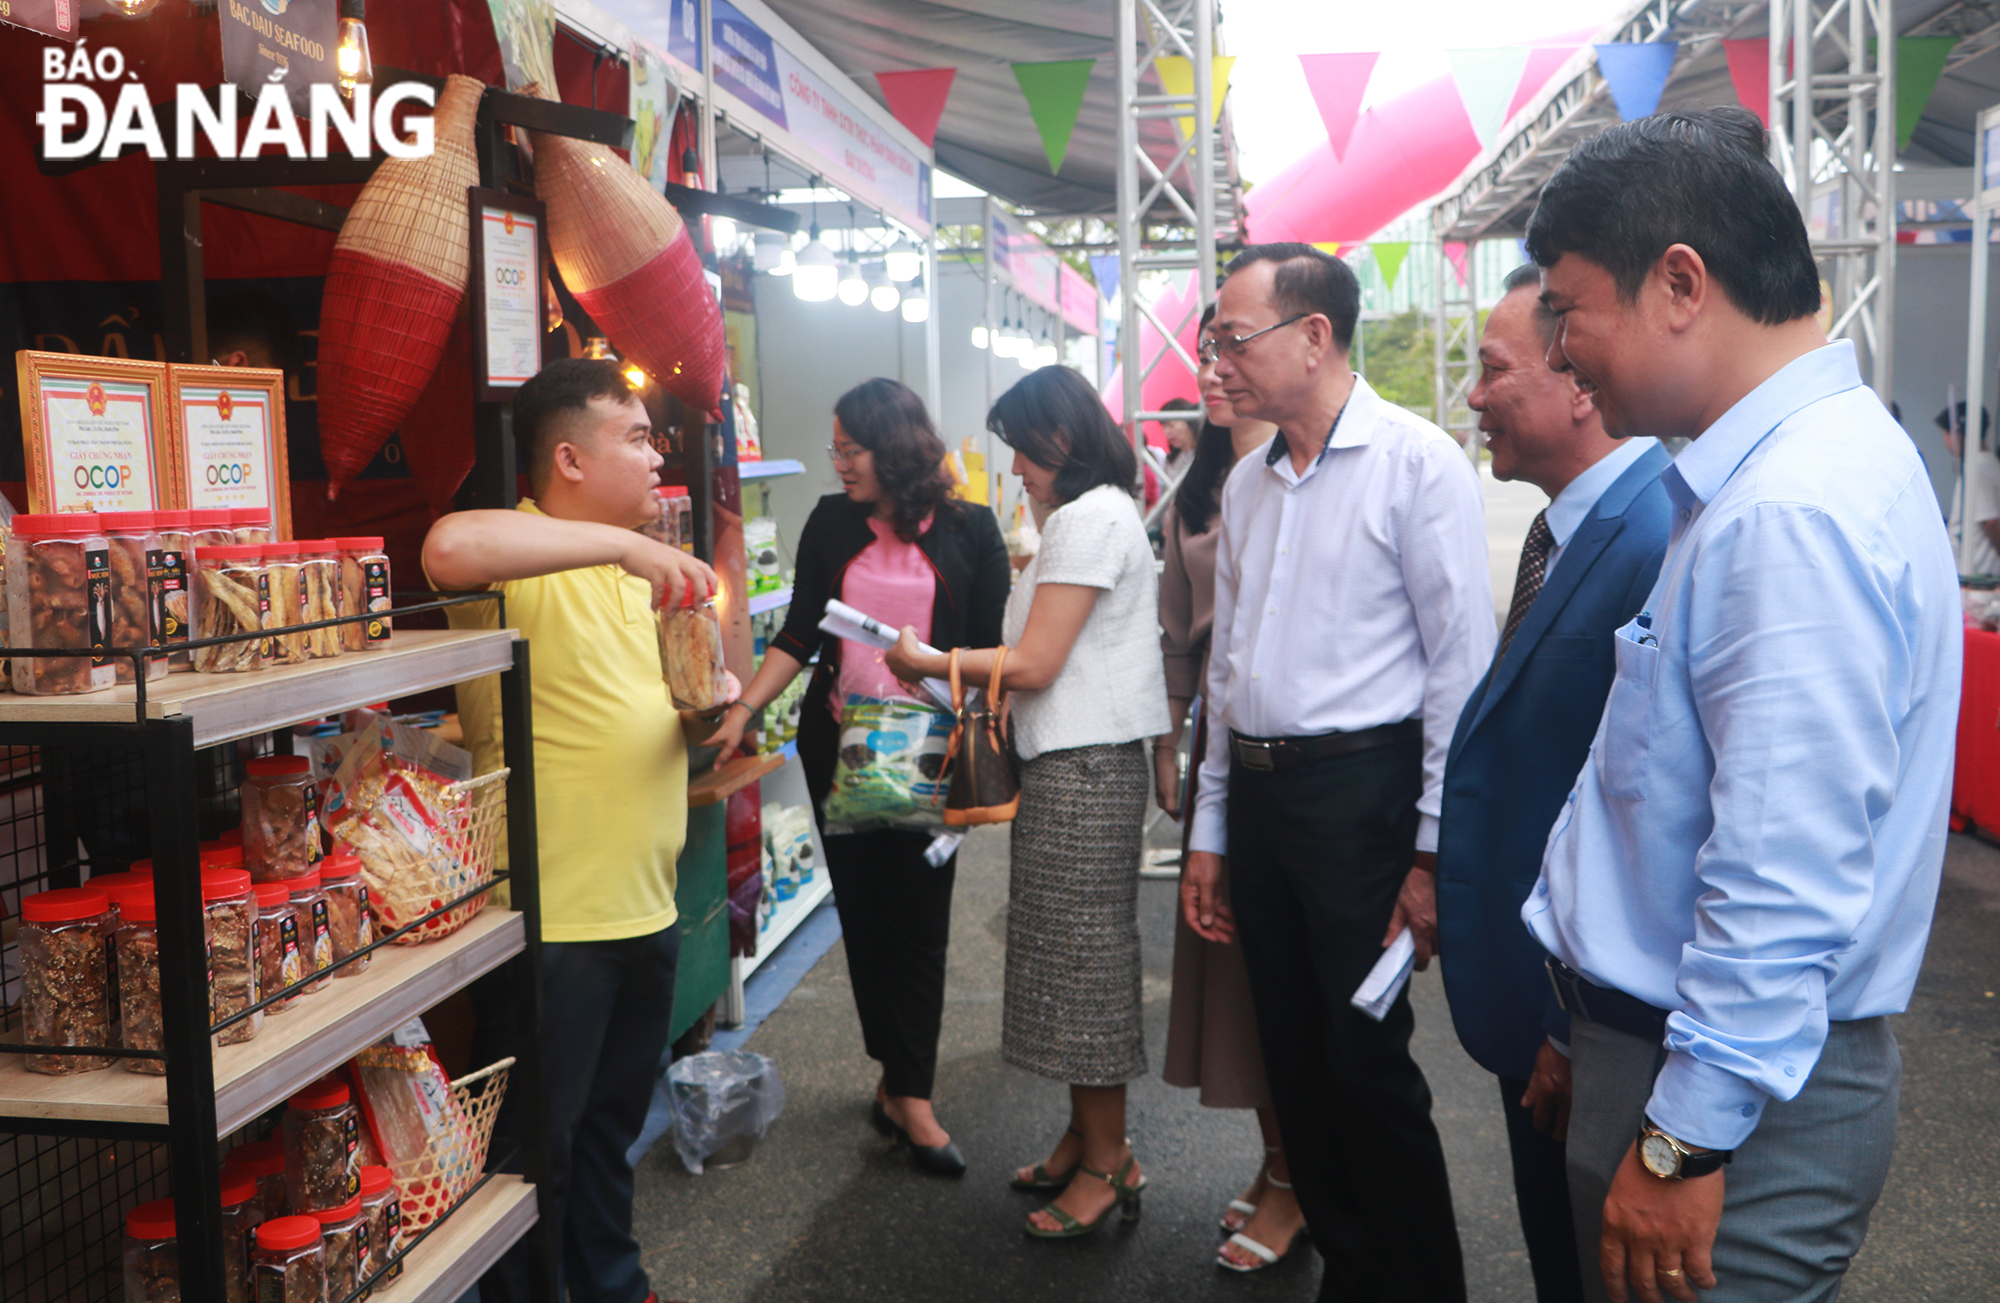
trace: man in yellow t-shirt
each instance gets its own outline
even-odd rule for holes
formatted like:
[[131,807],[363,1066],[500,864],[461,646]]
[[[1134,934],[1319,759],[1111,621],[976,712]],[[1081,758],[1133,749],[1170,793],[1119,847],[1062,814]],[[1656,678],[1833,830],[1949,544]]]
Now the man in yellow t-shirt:
[[[673,891],[686,828],[688,732],[705,736],[714,723],[674,712],[661,674],[655,612],[663,595],[676,603],[687,588],[712,595],[716,576],[694,557],[635,532],[655,511],[660,455],[652,448],[649,418],[615,362],[564,358],[545,367],[514,398],[515,431],[527,453],[533,497],[514,511],[466,511],[440,518],[426,538],[423,560],[433,585],[445,591],[499,590],[508,623],[529,639],[543,952],[551,1239],[572,1303],[636,1303],[651,1298],[631,1228],[633,1177],[625,1155],[639,1135],[667,1046],[679,943]],[[500,767],[501,743],[496,681],[460,687],[461,720],[480,773]],[[484,1303],[528,1298],[525,1257],[511,1252],[481,1281]],[[481,999],[481,1040],[503,1055],[509,1029],[504,1000]],[[455,623],[496,628],[501,612],[484,602],[454,609]],[[509,1097],[498,1128],[511,1140],[525,1124]]]

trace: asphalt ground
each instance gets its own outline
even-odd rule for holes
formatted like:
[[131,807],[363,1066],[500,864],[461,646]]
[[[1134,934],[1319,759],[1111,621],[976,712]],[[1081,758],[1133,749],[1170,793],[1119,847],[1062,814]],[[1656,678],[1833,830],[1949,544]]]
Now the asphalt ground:
[[[1309,1246],[1252,1278],[1215,1268],[1216,1216],[1257,1168],[1259,1145],[1250,1115],[1210,1110],[1153,1077],[1132,1084],[1129,1132],[1151,1181],[1138,1225],[1063,1244],[1030,1240],[1020,1229],[1036,1200],[1007,1188],[1010,1169],[1044,1156],[1064,1125],[1064,1088],[1002,1064],[998,1051],[1006,892],[1006,831],[987,829],[970,839],[961,855],[937,1098],[940,1115],[966,1152],[972,1169],[961,1182],[922,1177],[868,1127],[867,1106],[877,1073],[862,1053],[842,951],[836,944],[748,1043],[779,1064],[789,1103],[759,1152],[744,1166],[691,1177],[663,1142],[639,1169],[636,1224],[659,1297],[699,1303],[861,1300],[1310,1300],[1320,1268]],[[2000,849],[1954,836],[1928,960],[1910,1011],[1895,1023],[1905,1059],[1901,1128],[1892,1176],[1845,1297],[1873,1302],[2000,1299],[2000,1259],[1992,1245],[2000,1183],[1995,1049],[2000,1040]],[[1473,1298],[1478,1303],[1529,1303],[1534,1298],[1515,1216],[1496,1086],[1456,1045],[1436,971],[1415,978],[1416,1049],[1435,1094]],[[1155,1065],[1164,1051],[1174,883],[1149,879],[1141,888],[1148,1051]]]

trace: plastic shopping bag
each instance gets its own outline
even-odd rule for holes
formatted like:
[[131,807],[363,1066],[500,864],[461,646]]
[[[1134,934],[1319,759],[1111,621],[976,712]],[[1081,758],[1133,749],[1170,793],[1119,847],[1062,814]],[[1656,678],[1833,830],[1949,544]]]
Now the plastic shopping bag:
[[837,766],[824,811],[828,832],[890,827],[932,830],[943,828],[945,811],[942,778],[953,722],[950,714],[910,701],[875,699],[849,694],[842,711]]
[[668,1088],[674,1111],[673,1143],[688,1171],[700,1176],[706,1165],[731,1166],[748,1160],[785,1104],[784,1090],[774,1061],[762,1055],[741,1051],[708,1051],[675,1061],[668,1071]]

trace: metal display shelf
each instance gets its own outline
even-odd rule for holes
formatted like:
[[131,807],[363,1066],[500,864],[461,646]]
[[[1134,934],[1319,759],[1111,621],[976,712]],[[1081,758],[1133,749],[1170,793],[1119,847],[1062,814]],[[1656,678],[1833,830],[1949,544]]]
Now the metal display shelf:
[[200,748],[282,728],[286,725],[513,669],[513,632],[404,630],[385,649],[245,673],[213,674],[180,673],[147,683],[142,715],[136,684],[124,684],[86,694],[51,696],[0,694],[0,733],[18,725],[131,724],[188,717],[193,723],[192,746]]
[[[525,932],[520,913],[488,907],[447,939],[416,946],[389,946],[376,951],[367,970],[356,977],[329,981],[324,992],[299,995],[283,1014],[267,1014],[261,1032],[253,1040],[218,1048],[214,1060],[216,1135],[228,1135],[481,975],[524,950]],[[0,1056],[0,1125],[11,1119],[68,1119],[162,1126],[170,1121],[165,1078],[129,1072],[123,1065],[84,1074],[55,1076],[28,1073],[18,1055]]]
[[748,599],[748,612],[752,617],[790,605],[793,597],[793,587],[787,584],[784,588],[753,595]]
[[404,1258],[404,1274],[397,1281],[375,1287],[373,1297],[384,1303],[455,1303],[537,1219],[536,1189],[517,1176],[494,1175],[440,1226]]
[[754,462],[739,462],[737,467],[740,480],[753,480],[783,477],[805,473],[805,466],[801,461],[789,459],[776,459]]
[[819,905],[831,896],[831,881],[822,865],[816,870],[814,880],[789,900],[780,902],[774,910],[768,926],[759,933],[757,955],[738,958],[733,961],[739,966],[734,976],[738,982],[754,973]]

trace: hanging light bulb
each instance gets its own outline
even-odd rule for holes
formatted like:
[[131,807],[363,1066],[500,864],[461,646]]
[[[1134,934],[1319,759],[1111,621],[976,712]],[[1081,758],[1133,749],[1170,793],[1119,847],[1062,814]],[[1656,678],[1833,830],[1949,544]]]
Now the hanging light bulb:
[[624,371],[624,376],[631,388],[636,391],[645,389],[648,378],[646,372],[636,365],[628,363]]
[[1059,351],[1053,342],[1046,337],[1033,350],[1033,364],[1038,368],[1053,365],[1059,360]]
[[803,301],[822,302],[832,299],[836,292],[839,275],[839,270],[832,253],[819,238],[819,228],[815,224],[807,244],[797,255],[792,280],[795,296]]
[[710,235],[718,253],[733,249],[738,237],[738,229],[733,219],[725,216],[712,216],[710,223]]
[[866,280],[869,286],[869,303],[880,312],[894,311],[901,301],[901,293],[891,280],[883,263],[871,262],[864,270]]
[[144,16],[156,7],[157,0],[109,0],[109,5],[113,12],[128,18],[136,18]]
[[899,239],[886,254],[886,268],[889,279],[898,283],[907,283],[916,279],[921,271],[923,259],[921,253],[906,236]]
[[779,276],[790,276],[796,265],[796,259],[790,247],[788,238],[779,232],[758,232],[754,238],[754,266],[756,270]]
[[[930,306],[923,282],[919,278],[903,296],[901,302],[901,314],[904,321],[913,324],[921,324],[928,320],[930,313]],[[975,326],[975,331],[983,329]],[[979,343],[975,338],[975,347]]]
[[336,70],[338,87],[343,96],[351,97],[358,86],[373,84],[374,76],[365,21],[365,0],[340,0],[336,47]]
[[837,288],[838,297],[842,303],[848,306],[857,306],[866,301],[869,295],[868,283],[864,278],[858,264],[849,259],[842,267]]
[[991,334],[991,350],[995,355],[1004,359],[1011,359],[1014,355],[1014,343],[1011,320],[1003,315],[1001,323]]
[[971,329],[971,342],[976,349],[985,350],[989,348],[991,341],[991,333],[986,325],[982,323],[974,325]]

